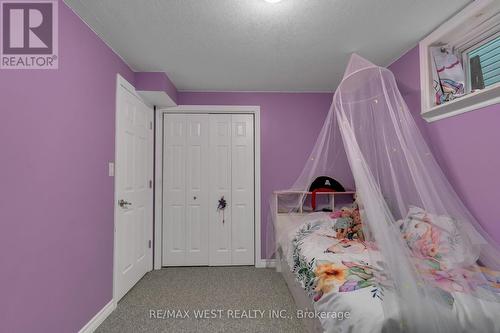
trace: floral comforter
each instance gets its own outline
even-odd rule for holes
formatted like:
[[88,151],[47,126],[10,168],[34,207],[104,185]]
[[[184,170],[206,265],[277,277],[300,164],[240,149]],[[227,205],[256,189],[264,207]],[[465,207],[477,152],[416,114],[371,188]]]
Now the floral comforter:
[[[326,332],[379,332],[384,328],[398,327],[399,323],[396,313],[383,313],[383,303],[385,294],[392,291],[386,286],[382,259],[374,244],[357,240],[337,240],[332,226],[333,222],[328,213],[313,213],[309,219],[289,232],[287,246],[282,246],[284,256],[296,278],[311,298],[313,302],[317,316]],[[449,297],[454,312],[465,330],[480,332],[500,332],[500,321],[497,317],[500,312],[500,303],[480,301],[484,312],[489,316],[488,320],[474,320],[473,314],[478,303],[478,299],[470,300],[471,295],[443,290]],[[500,293],[500,275],[491,277],[491,287]],[[350,313],[346,316],[330,316],[331,312]]]

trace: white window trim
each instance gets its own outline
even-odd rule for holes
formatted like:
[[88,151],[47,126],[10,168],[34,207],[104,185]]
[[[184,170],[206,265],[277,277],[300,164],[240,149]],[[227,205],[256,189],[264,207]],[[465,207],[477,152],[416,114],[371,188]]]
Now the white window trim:
[[[463,39],[471,31],[461,28],[467,24],[473,24],[485,19],[480,15],[483,13],[488,13],[492,6],[498,7],[496,0],[475,0],[453,17],[438,28],[419,43],[420,73],[421,103],[421,115],[427,122],[431,122],[495,104],[500,103],[500,85],[498,84],[488,87],[480,91],[468,94],[462,97],[440,105],[433,105],[431,96],[432,86],[432,71],[429,47],[435,45],[439,42]],[[472,35],[470,39],[475,38]]]

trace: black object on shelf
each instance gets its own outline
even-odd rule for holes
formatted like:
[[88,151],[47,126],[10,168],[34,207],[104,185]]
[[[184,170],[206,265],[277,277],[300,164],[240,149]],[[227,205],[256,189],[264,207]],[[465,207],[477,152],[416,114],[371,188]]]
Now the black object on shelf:
[[310,186],[309,191],[313,192],[314,190],[321,189],[331,189],[332,191],[339,192],[345,192],[344,188],[339,182],[334,179],[330,177],[323,176],[319,176],[321,177],[318,177],[312,182]]
[[481,56],[477,55],[471,58],[470,59],[470,65],[471,91],[472,91],[480,89],[484,89],[484,83],[482,69],[480,61],[480,57]]

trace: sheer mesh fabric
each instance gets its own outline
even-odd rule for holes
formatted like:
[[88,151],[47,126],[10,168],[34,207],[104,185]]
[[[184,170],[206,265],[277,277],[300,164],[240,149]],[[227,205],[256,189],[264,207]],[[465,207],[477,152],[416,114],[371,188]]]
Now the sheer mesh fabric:
[[[411,208],[416,207],[430,216],[436,216],[452,221],[454,234],[460,245],[441,268],[455,272],[461,270],[479,270],[478,263],[496,270],[500,269],[500,248],[469,212],[448,181],[419,131],[409,110],[397,87],[393,74],[387,69],[375,65],[356,55],[352,55],[342,80],[334,95],[332,104],[316,142],[301,174],[288,190],[307,191],[312,181],[319,176],[329,176],[338,180],[347,188],[355,188],[363,207],[362,215],[364,232],[368,239],[375,242],[383,259],[382,266],[387,277],[387,291],[383,302],[384,312],[391,313],[398,309],[398,330],[412,332],[458,332],[462,329],[446,294],[441,292],[439,285],[423,271],[419,260],[403,238],[400,227],[407,217]],[[307,215],[295,214],[307,196],[281,196],[280,207],[290,212],[290,219],[297,222],[278,226],[275,219],[276,202],[271,203],[272,219],[268,248],[274,251],[280,246],[286,246],[285,235],[301,221],[307,220]],[[481,300],[498,302],[497,295],[482,288],[471,288],[464,292],[471,302],[477,301],[475,318],[481,318]]]

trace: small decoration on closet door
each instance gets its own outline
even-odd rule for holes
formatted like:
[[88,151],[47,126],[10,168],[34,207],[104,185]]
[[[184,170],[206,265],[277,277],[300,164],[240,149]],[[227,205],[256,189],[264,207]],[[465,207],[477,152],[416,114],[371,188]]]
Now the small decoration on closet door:
[[217,210],[218,212],[222,211],[222,222],[224,225],[225,219],[224,212],[227,205],[227,203],[223,195],[220,200],[219,198]]

